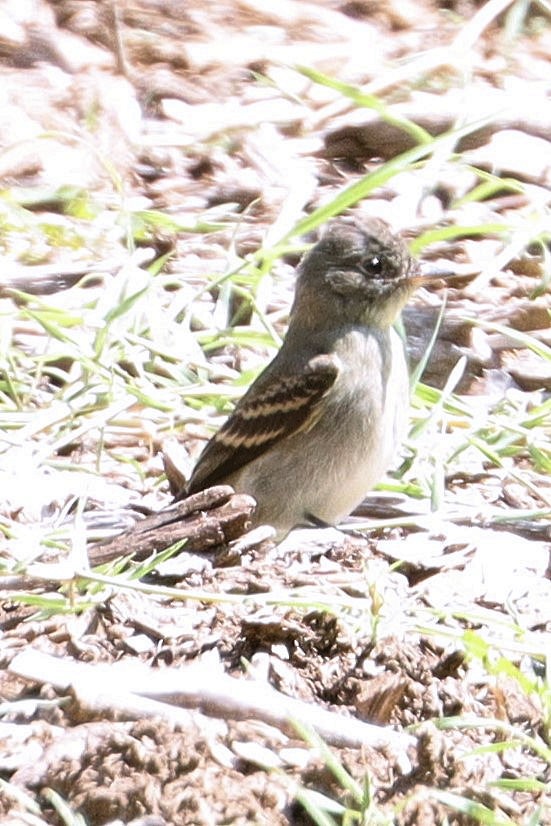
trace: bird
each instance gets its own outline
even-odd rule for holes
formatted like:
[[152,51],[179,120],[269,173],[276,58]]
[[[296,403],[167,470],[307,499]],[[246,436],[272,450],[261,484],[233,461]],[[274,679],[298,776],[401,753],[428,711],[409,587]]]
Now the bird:
[[279,542],[296,526],[335,526],[351,513],[387,470],[404,437],[408,421],[409,379],[404,343],[392,325],[415,290],[435,276],[423,273],[402,239],[382,219],[342,217],[329,222],[320,240],[304,255],[299,265],[288,328],[280,349],[236,405],[232,413],[201,451],[186,489],[177,499],[218,484],[230,484],[236,492],[250,494],[257,502],[254,525],[272,525]]

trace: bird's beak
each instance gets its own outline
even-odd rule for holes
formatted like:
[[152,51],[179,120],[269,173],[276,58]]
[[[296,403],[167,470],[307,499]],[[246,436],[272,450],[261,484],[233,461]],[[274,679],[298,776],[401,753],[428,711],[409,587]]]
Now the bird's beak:
[[470,281],[478,275],[479,271],[475,272],[471,270],[467,271],[455,270],[445,268],[434,265],[427,262],[421,262],[419,266],[418,272],[411,276],[411,280],[416,288],[441,281],[447,284],[459,282],[458,286],[461,286],[461,282]]

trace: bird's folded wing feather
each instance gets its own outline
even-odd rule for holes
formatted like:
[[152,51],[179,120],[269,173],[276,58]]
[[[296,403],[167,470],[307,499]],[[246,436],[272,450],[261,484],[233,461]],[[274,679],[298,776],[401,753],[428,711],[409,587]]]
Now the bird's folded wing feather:
[[206,446],[198,461],[188,486],[187,494],[192,493],[218,483],[283,440],[300,431],[306,431],[315,425],[320,411],[319,403],[332,387],[339,372],[338,359],[327,355],[320,355],[311,359],[300,373],[274,377],[254,386],[241,400],[229,418]]

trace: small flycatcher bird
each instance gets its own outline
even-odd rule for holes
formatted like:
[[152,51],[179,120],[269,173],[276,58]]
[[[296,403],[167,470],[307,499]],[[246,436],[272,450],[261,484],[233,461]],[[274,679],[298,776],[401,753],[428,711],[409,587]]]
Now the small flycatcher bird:
[[348,515],[380,478],[389,465],[404,436],[409,406],[409,380],[403,343],[391,325],[415,290],[434,276],[422,274],[401,239],[392,234],[385,223],[376,219],[358,221],[340,218],[331,222],[322,238],[301,260],[287,334],[279,351],[235,407],[232,414],[205,447],[198,460],[186,491],[187,495],[219,483],[231,484],[236,491],[252,495],[258,504],[254,523],[273,525],[280,540],[297,525],[334,525]]

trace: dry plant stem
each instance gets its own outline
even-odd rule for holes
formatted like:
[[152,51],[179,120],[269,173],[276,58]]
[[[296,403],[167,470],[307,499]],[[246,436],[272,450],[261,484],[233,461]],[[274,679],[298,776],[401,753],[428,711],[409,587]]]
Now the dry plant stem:
[[489,0],[489,2],[485,3],[465,26],[463,26],[460,32],[454,40],[452,46],[460,52],[472,48],[482,35],[483,31],[509,6],[513,4],[513,0]]
[[43,295],[54,294],[61,290],[69,289],[86,276],[108,274],[114,275],[127,264],[132,264],[138,267],[145,265],[153,259],[153,251],[141,249],[130,257],[126,254],[118,255],[95,262],[87,262],[82,264],[60,265],[47,264],[28,266],[20,266],[10,271],[4,272],[0,286],[0,297],[10,296],[15,291],[19,291],[34,295]]
[[160,719],[170,724],[179,726],[188,730],[194,727],[202,734],[210,736],[223,735],[226,730],[226,725],[199,712],[170,705],[164,702],[127,692],[118,692],[114,687],[112,691],[100,692],[93,686],[88,685],[81,679],[72,686],[72,702],[68,712],[72,719],[80,723],[95,719],[127,720]]
[[141,520],[134,526],[108,542],[92,547],[89,551],[89,562],[92,567],[106,563],[125,555],[132,554],[135,560],[141,560],[178,542],[185,541],[185,551],[204,551],[220,545],[226,545],[246,532],[250,526],[250,518],[256,505],[250,496],[234,494],[230,486],[216,486],[201,492]]
[[121,19],[121,15],[118,0],[110,0],[107,6],[108,14],[111,19],[110,21],[113,26],[113,47],[115,55],[117,69],[118,73],[126,77],[130,77],[130,72],[128,63],[125,52],[123,34],[122,30],[123,26]]
[[156,671],[138,663],[120,663],[109,666],[89,665],[61,659],[37,651],[29,650],[16,656],[9,667],[11,673],[42,684],[49,683],[58,690],[65,691],[71,686],[76,697],[83,696],[87,705],[95,685],[99,703],[104,710],[108,706],[111,686],[118,712],[131,720],[139,704],[137,695],[156,701],[155,710],[161,714],[166,700],[166,719],[174,719],[173,706],[197,710],[210,717],[238,720],[255,719],[274,726],[291,735],[295,734],[293,719],[313,728],[328,744],[340,747],[391,749],[403,770],[409,763],[406,750],[417,745],[414,737],[338,714],[281,694],[267,685],[243,679],[236,679],[203,667],[192,666],[166,671]]

